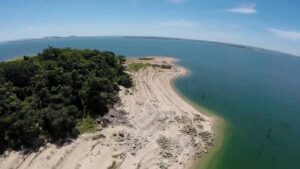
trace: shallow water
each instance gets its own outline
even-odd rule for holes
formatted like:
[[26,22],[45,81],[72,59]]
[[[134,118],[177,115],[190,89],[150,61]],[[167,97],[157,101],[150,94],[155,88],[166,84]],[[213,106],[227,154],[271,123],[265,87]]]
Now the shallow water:
[[110,50],[130,57],[151,55],[160,56],[172,56],[180,59],[180,64],[190,70],[191,74],[175,81],[175,85],[180,92],[194,102],[214,112],[225,119],[231,125],[226,131],[222,149],[211,159],[207,168],[214,169],[299,169],[300,161],[300,57],[292,56],[273,52],[228,46],[213,43],[182,40],[135,38],[105,37],[83,37],[79,38],[50,38],[39,40],[31,40],[0,43],[0,60],[6,60],[17,56],[34,54],[49,46],[59,47],[92,48],[103,50]]

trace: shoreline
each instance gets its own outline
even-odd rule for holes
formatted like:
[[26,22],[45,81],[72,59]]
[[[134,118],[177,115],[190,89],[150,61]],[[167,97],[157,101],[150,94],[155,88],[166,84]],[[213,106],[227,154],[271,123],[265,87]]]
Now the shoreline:
[[[215,138],[214,145],[209,147],[208,152],[202,156],[201,157],[197,157],[196,159],[191,161],[187,168],[192,169],[202,169],[207,168],[207,164],[208,165],[210,160],[219,152],[222,147],[224,139],[224,132],[227,128],[227,122],[212,111],[211,111],[192,101],[179,91],[180,90],[176,87],[175,82],[178,78],[180,78],[184,76],[189,76],[192,72],[186,68],[181,66],[178,64],[179,60],[175,58],[171,57],[166,57],[172,59],[171,63],[183,69],[184,69],[185,73],[170,80],[170,86],[179,97],[188,104],[195,109],[201,114],[203,114],[210,117],[214,119],[211,125],[212,125],[213,131],[216,133]],[[129,59],[135,60],[140,58],[131,58]],[[153,56],[153,58],[160,58],[162,57]]]
[[[183,94],[176,86],[175,82],[179,77],[175,78],[171,81],[171,86],[173,89],[178,95],[180,97],[189,104],[193,107],[200,112],[213,118],[214,118],[213,129],[216,134],[215,133],[215,137],[214,146],[209,147],[208,153],[201,157],[195,160],[191,163],[191,167],[188,169],[206,169],[210,163],[209,162],[216,156],[219,151],[221,151],[222,146],[225,139],[225,135],[226,131],[229,127],[229,123],[224,119],[219,116],[214,112],[205,108],[198,104],[194,102]],[[187,74],[183,76],[188,76],[192,73],[188,70],[189,69],[183,68],[187,70]],[[177,64],[178,60],[176,60],[175,63],[180,66],[181,65]]]
[[200,111],[192,104],[179,94],[173,83],[176,79],[187,74],[188,70],[178,65],[177,66],[174,58],[160,57],[153,57],[153,59],[128,59],[125,64],[146,63],[147,67],[131,73],[135,85],[130,89],[121,88],[120,94],[121,102],[100,119],[99,131],[95,133],[81,135],[74,141],[61,147],[50,144],[48,144],[37,152],[25,155],[18,152],[10,152],[3,157],[0,157],[0,166],[13,169],[38,169],[42,168],[49,169],[73,169],[116,168],[125,169],[130,168],[137,169],[160,168],[165,169],[190,168],[194,166],[198,160],[206,156],[211,150],[215,143],[215,127],[216,119]]

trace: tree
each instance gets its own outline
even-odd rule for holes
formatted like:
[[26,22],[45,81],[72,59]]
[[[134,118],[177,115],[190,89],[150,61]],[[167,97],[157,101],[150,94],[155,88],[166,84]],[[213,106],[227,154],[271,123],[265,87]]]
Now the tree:
[[75,125],[83,118],[88,116],[90,117],[101,116],[105,114],[109,108],[113,106],[119,99],[118,95],[119,85],[126,87],[132,87],[132,81],[130,77],[124,70],[123,64],[125,60],[125,56],[117,56],[111,52],[101,52],[97,50],[82,50],[66,48],[61,49],[57,48],[49,47],[36,56],[30,57],[25,57],[21,60],[0,63],[0,153],[9,148],[19,150],[17,149],[35,150],[48,141],[55,143],[62,143],[70,138],[76,137],[78,133]]

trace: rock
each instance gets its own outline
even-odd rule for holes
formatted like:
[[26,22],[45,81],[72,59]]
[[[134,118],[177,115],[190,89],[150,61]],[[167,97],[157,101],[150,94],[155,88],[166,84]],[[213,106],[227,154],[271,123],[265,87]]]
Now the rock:
[[202,116],[198,114],[194,114],[194,119],[193,120],[197,122],[205,122],[206,121]]
[[165,158],[168,158],[173,157],[172,153],[168,152],[164,152],[163,154],[162,152],[162,156]]
[[189,125],[185,125],[181,131],[186,134],[193,136],[197,136],[197,130],[192,126],[188,124]]
[[109,125],[121,125],[119,124],[127,126],[131,125],[128,120],[126,115],[128,114],[128,113],[121,109],[122,110],[111,109],[103,118],[102,116],[101,122],[102,123],[100,123],[102,127],[107,127]]
[[166,136],[161,136],[157,141],[161,149],[160,150],[160,154],[163,158],[167,159],[171,159],[175,160],[178,156],[179,155],[182,149],[175,140],[171,140],[171,139],[164,137]]
[[116,133],[113,133],[113,136],[117,142],[122,142],[126,140],[130,140],[130,134],[127,132],[123,130]]
[[204,132],[200,132],[199,134],[204,142],[208,145],[213,145],[214,138],[212,134],[208,131],[202,131]]
[[92,137],[92,140],[96,140],[106,138],[106,136],[102,134],[98,134],[100,135],[96,135]]

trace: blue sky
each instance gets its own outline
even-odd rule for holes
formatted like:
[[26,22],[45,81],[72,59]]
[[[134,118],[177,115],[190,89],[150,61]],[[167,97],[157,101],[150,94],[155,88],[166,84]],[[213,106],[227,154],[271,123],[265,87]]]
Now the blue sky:
[[300,0],[0,0],[0,41],[13,40],[27,38],[38,38],[48,36],[64,36],[75,35],[82,36],[125,35],[174,37],[226,42],[249,45],[259,47],[277,50],[293,54],[300,55]]

